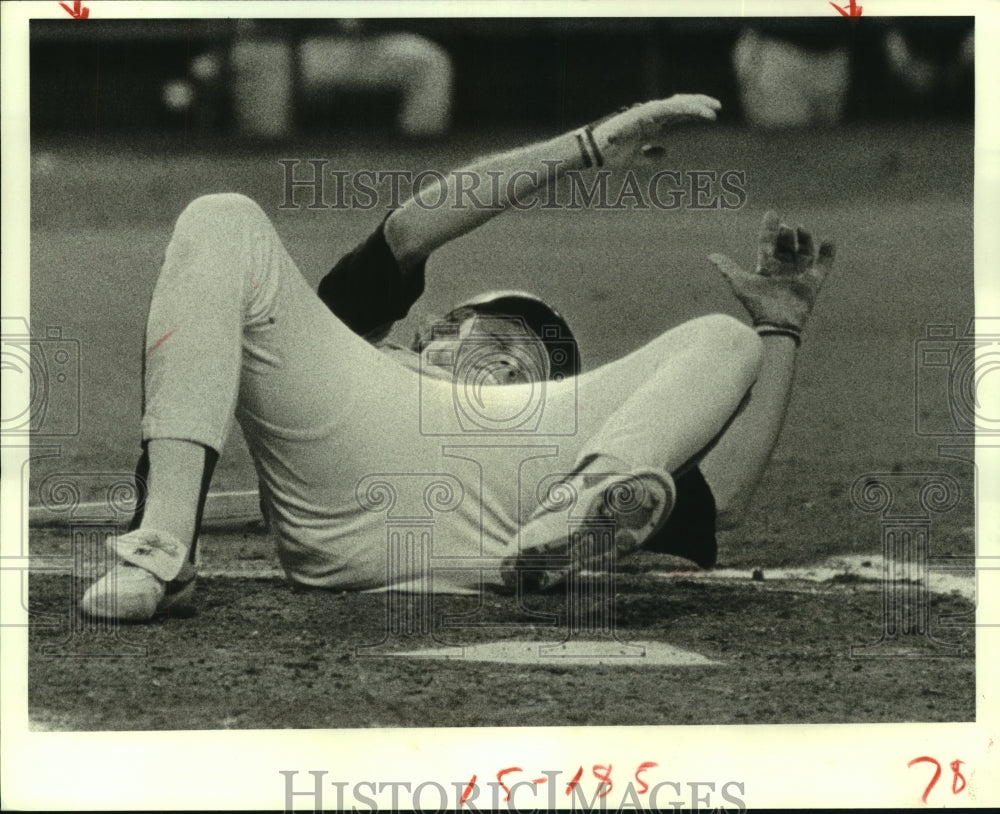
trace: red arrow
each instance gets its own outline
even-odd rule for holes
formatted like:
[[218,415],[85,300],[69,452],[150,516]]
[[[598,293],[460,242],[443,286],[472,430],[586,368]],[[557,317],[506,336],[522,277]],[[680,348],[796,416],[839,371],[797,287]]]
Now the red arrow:
[[843,8],[832,2],[829,3],[843,16],[852,18],[861,16],[863,7],[857,5],[856,0],[850,0],[848,9]]
[[60,2],[60,6],[75,19],[85,19],[89,17],[89,8],[82,6],[81,0],[75,0],[72,9],[64,3]]

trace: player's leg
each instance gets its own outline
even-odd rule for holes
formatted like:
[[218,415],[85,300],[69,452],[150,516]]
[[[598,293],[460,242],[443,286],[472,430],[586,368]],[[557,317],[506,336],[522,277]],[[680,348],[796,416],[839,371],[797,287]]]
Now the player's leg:
[[88,616],[143,622],[159,611],[183,611],[191,597],[196,579],[195,542],[211,476],[218,456],[215,451],[199,444],[179,439],[162,438],[145,441],[136,473],[139,507],[126,534],[115,539],[114,547],[119,563],[87,590],[82,599],[81,610]]
[[219,261],[224,252],[250,269],[255,265],[241,245],[254,239],[237,233],[246,226],[233,204],[238,196],[218,196],[193,202],[178,219],[154,292],[147,320],[143,365],[143,451],[136,477],[143,500],[129,532],[117,540],[114,548],[122,563],[86,592],[81,607],[88,615],[141,621],[184,600],[195,577],[193,549],[200,513],[217,456],[223,444],[233,406],[239,376],[244,276]]
[[[461,479],[470,475],[466,463],[442,460],[440,438],[421,433],[421,420],[438,427],[453,413],[451,385],[421,389],[419,376],[372,347],[331,314],[295,267],[266,216],[255,203],[237,194],[199,198],[179,218],[154,295],[148,326],[143,437],[151,454],[150,492],[138,532],[118,539],[118,553],[137,566],[126,573],[140,576],[153,597],[136,601],[133,618],[148,618],[165,600],[184,564],[190,541],[163,533],[152,524],[168,525],[171,511],[197,520],[197,504],[189,487],[167,500],[160,489],[184,479],[207,486],[206,469],[195,455],[158,455],[162,441],[216,452],[222,448],[231,417],[235,412],[268,495],[282,563],[291,578],[305,584],[341,588],[371,588],[386,584],[386,517],[365,506],[358,494],[366,480],[400,472],[408,485],[411,474],[432,473]],[[83,603],[94,615],[123,615],[124,604],[111,583],[104,583]],[[479,529],[475,484],[460,490],[466,501],[445,520],[466,531]],[[169,544],[151,545],[148,538],[154,532]],[[472,533],[454,536],[473,543]]]
[[[140,620],[171,605],[177,583],[191,582],[190,552],[214,459],[223,444],[237,404],[242,419],[265,428],[255,443],[279,460],[284,437],[309,434],[318,448],[332,437],[331,428],[343,424],[353,396],[346,371],[372,369],[380,356],[328,312],[294,266],[264,213],[250,200],[234,194],[198,198],[178,219],[154,293],[147,324],[142,430],[148,474],[145,507],[136,530],[119,538],[115,549],[124,563],[86,593],[82,608],[91,615]],[[326,449],[328,458],[336,458],[337,449]],[[328,360],[317,368],[316,355]]]
[[[209,274],[208,269],[222,269],[209,254],[207,228],[219,228],[218,218],[203,219],[204,199],[189,206],[177,221],[153,295],[147,321],[143,365],[143,450],[135,477],[141,501],[128,533],[115,540],[115,551],[121,563],[85,593],[81,608],[88,615],[136,621],[149,618],[158,610],[167,610],[186,598],[195,578],[194,545],[200,513],[231,411],[239,370],[240,300],[239,275]],[[235,241],[221,229],[214,244],[233,251]],[[202,306],[211,304],[212,315],[206,315]]]
[[[675,498],[673,476],[684,471],[719,434],[736,413],[757,376],[761,358],[761,343],[753,329],[725,315],[710,315],[689,322],[665,334],[629,356],[579,377],[576,394],[560,387],[552,397],[576,399],[580,433],[563,446],[575,462],[569,478],[550,478],[552,499],[541,504],[521,533],[521,550],[565,556],[567,544],[565,495],[568,489],[575,501],[569,512],[578,519],[612,513],[625,533],[618,536],[619,549],[636,547],[667,520]],[[512,561],[512,568],[528,567],[530,560]]]
[[[710,445],[736,413],[757,376],[761,358],[761,340],[750,327],[727,315],[713,314],[694,319],[668,331],[627,356],[570,380],[551,384],[547,389],[545,411],[562,415],[575,414],[576,432],[552,440],[560,443],[560,463],[570,459],[576,464],[596,454],[616,458],[633,466],[649,466],[673,473],[683,471]],[[514,392],[516,386],[496,392]]]
[[[800,333],[833,262],[834,246],[825,241],[817,251],[809,231],[785,227],[773,212],[766,213],[762,222],[755,272],[749,273],[721,254],[710,256],[754,321],[754,329],[725,317],[710,317],[684,326],[693,346],[686,347],[669,334],[617,365],[603,369],[581,386],[580,405],[588,409],[604,400],[603,423],[581,449],[583,459],[604,453],[623,461],[664,466],[675,474],[697,463],[708,489],[716,496],[714,510],[725,525],[732,525],[754,490],[780,433],[788,403]],[[607,412],[607,392],[588,392],[598,381],[605,391],[616,386],[631,394],[620,408]],[[529,524],[540,531],[529,538],[560,540],[550,515]],[[649,370],[646,354],[660,345],[670,352],[671,360]]]
[[760,340],[752,328],[725,314],[710,314],[685,323],[669,331],[629,355],[581,377],[578,387],[583,443],[580,455],[603,453],[634,464],[644,464],[677,473],[706,447],[732,417],[757,377],[761,355]]

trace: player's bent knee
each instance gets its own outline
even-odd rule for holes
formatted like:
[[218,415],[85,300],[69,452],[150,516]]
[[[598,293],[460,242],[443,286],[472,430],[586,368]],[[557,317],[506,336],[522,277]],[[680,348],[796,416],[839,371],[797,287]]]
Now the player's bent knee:
[[698,320],[700,330],[705,332],[706,342],[724,363],[726,370],[739,379],[738,387],[744,389],[750,387],[757,378],[763,358],[763,346],[760,338],[752,327],[727,314],[716,313],[704,316]]
[[713,313],[699,318],[695,321],[711,343],[725,352],[727,356],[755,371],[759,368],[762,359],[763,347],[760,338],[752,327],[729,315],[720,313]]
[[243,229],[249,226],[258,226],[269,223],[265,214],[256,202],[244,195],[237,193],[216,193],[198,197],[188,205],[178,220],[178,227],[194,224],[201,228],[208,228],[215,232],[222,232],[234,229]]

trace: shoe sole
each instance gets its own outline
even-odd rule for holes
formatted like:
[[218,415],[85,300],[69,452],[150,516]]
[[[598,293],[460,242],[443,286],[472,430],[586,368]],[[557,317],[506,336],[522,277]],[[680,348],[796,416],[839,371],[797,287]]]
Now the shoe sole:
[[170,611],[178,615],[189,616],[193,615],[195,611],[193,600],[194,589],[197,581],[197,574],[184,582],[174,580],[166,584],[166,592],[156,609],[154,617],[163,615]]
[[[672,479],[657,470],[635,470],[627,476],[612,478],[610,483],[605,482],[590,499],[585,517],[574,530],[563,538],[523,551],[509,559],[501,569],[502,578],[507,588],[516,588],[519,582],[525,590],[540,590],[559,582],[572,572],[578,572],[589,566],[610,566],[607,547],[600,545],[600,538],[606,535],[612,522],[614,530],[614,554],[615,558],[636,552],[647,538],[663,525],[673,508],[675,489]],[[638,481],[643,491],[643,503],[636,508],[627,501],[633,487],[626,485],[628,481]],[[608,493],[626,502],[617,510],[606,502],[605,497]]]
[[[184,581],[176,580],[166,583],[164,595],[150,612],[140,610],[129,613],[118,613],[105,611],[118,611],[122,606],[113,600],[109,601],[107,593],[103,599],[93,598],[88,603],[88,594],[84,596],[79,609],[82,616],[95,620],[112,621],[127,624],[141,624],[168,613],[186,617],[194,615],[195,609],[192,600],[197,577],[196,573]],[[100,583],[96,583],[90,590],[94,590]]]

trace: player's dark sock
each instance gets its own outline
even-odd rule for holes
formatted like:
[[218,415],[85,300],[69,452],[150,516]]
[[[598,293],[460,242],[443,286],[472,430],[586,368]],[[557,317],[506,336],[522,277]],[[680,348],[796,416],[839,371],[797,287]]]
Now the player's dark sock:
[[645,550],[677,556],[690,560],[703,568],[712,568],[717,562],[716,509],[714,497],[705,479],[696,467],[675,478],[676,500],[673,510],[663,526],[654,532],[640,547]]

